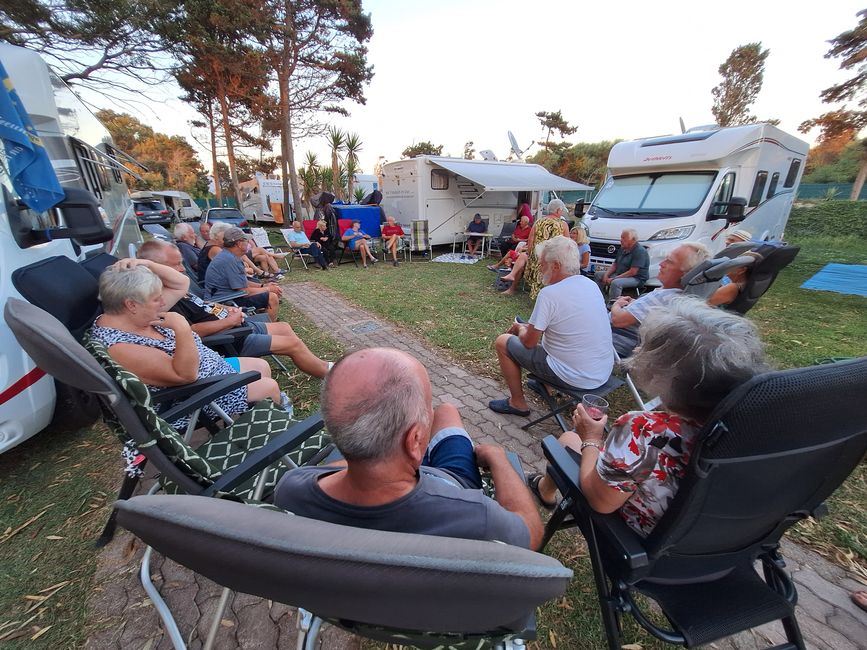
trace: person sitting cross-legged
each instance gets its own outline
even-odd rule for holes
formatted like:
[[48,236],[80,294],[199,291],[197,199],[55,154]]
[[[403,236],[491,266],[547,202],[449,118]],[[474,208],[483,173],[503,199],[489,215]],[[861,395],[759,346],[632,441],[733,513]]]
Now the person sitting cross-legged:
[[596,280],[602,289],[608,291],[609,300],[613,301],[620,297],[624,288],[638,287],[643,285],[648,279],[649,257],[647,250],[639,244],[637,232],[633,229],[624,229],[621,234],[620,239],[621,247],[617,252],[614,262],[604,271],[596,272]]
[[342,234],[342,241],[346,242],[350,249],[361,254],[363,268],[369,268],[366,261],[368,258],[373,265],[378,261],[370,249],[369,241],[371,237],[361,229],[361,224],[359,220],[354,220],[349,228]]
[[[477,213],[474,216],[472,221],[468,224],[466,229],[468,233],[477,233],[481,234],[487,232],[487,225],[482,219],[481,214]],[[466,241],[467,253],[471,256],[475,256],[480,245],[482,245],[483,237],[469,235]]]
[[329,270],[328,262],[323,253],[319,242],[311,242],[303,230],[302,224],[300,220],[295,220],[292,225],[292,230],[287,233],[287,242],[292,249],[304,254],[309,254],[323,271]]
[[398,266],[398,260],[397,255],[398,247],[404,235],[403,228],[395,223],[394,217],[390,215],[386,217],[386,223],[381,230],[383,245],[391,254],[393,259],[393,266]]
[[[289,356],[298,369],[305,373],[318,378],[324,377],[329,368],[329,363],[315,356],[287,322],[262,322],[256,316],[248,318],[242,309],[213,302],[207,302],[188,292],[169,309],[182,315],[190,324],[193,331],[201,337],[209,336],[239,327],[249,326],[253,331],[240,341],[240,355],[246,357],[260,357],[270,353]],[[180,251],[174,245],[156,240],[152,240],[144,243],[138,252],[138,257],[183,273],[184,269]]]
[[[579,403],[573,415],[574,430],[563,434],[559,441],[577,458],[581,491],[594,511],[602,513],[618,512],[629,526],[644,538],[653,530],[673,499],[685,474],[699,431],[718,403],[732,390],[769,368],[755,326],[747,319],[708,306],[698,299],[683,296],[675,299],[666,307],[653,309],[641,325],[641,347],[627,364],[636,384],[647,393],[661,397],[660,410],[629,412],[619,417],[605,437],[606,414],[596,421]],[[544,507],[555,507],[556,486],[549,476],[534,475],[529,478],[530,486]]]
[[544,382],[589,390],[603,385],[610,377],[614,361],[610,327],[603,297],[593,281],[580,275],[580,263],[577,244],[567,237],[557,236],[538,245],[537,250],[543,287],[540,292],[528,323],[513,323],[509,330],[496,339],[495,347],[503,377],[509,389],[509,398],[489,401],[489,409],[499,413],[527,416],[530,412],[523,390],[521,369],[527,369]]
[[639,340],[639,326],[652,307],[666,306],[675,297],[682,294],[681,279],[687,271],[710,258],[711,253],[705,245],[698,242],[687,242],[673,249],[660,264],[657,278],[662,286],[635,299],[628,296],[620,296],[611,306],[610,319],[614,347],[620,357],[624,359],[631,355]]
[[[323,383],[320,402],[326,428],[345,460],[331,466],[299,468],[283,475],[275,490],[274,504],[297,515],[338,524],[380,530],[480,540],[493,540],[527,548],[537,549],[542,535],[542,523],[532,497],[500,446],[472,444],[456,408],[448,403],[432,409],[432,388],[425,367],[407,353],[395,349],[375,348],[356,351],[337,362]],[[482,494],[479,467],[490,471],[495,486],[496,501]]]

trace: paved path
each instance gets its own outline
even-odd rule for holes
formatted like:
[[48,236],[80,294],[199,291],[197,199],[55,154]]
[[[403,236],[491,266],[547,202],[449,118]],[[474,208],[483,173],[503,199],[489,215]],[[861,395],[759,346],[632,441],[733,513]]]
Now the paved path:
[[[374,346],[397,347],[411,353],[426,366],[431,377],[435,404],[449,402],[460,408],[469,432],[476,441],[497,443],[519,454],[527,468],[544,469],[538,440],[555,429],[553,424],[539,427],[529,434],[519,428],[527,420],[495,414],[486,407],[488,400],[504,396],[504,386],[496,381],[475,375],[412,334],[351,305],[335,293],[311,283],[284,284],[284,295],[317,325],[345,344],[348,350]],[[101,553],[91,611],[96,612],[95,630],[88,641],[87,648],[138,648],[159,649],[172,647],[161,630],[157,616],[138,582],[138,563],[142,550],[139,542],[123,532]],[[783,551],[799,588],[798,618],[809,647],[824,650],[854,650],[867,647],[867,615],[848,600],[848,593],[859,586],[844,571],[808,550],[788,542]],[[223,618],[217,648],[295,648],[294,610],[244,595],[237,595]],[[200,648],[207,631],[204,627],[221,591],[215,584],[157,556],[152,563],[152,571],[192,648]],[[768,626],[713,645],[725,650],[762,648],[782,641],[780,626]],[[322,648],[359,648],[358,640],[334,628],[326,628],[322,636]]]

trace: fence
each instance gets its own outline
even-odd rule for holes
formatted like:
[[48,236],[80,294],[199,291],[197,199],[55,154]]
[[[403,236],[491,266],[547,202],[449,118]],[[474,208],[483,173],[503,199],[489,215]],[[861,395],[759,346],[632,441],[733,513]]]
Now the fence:
[[[803,183],[799,186],[797,198],[802,199],[828,198],[830,192],[836,190],[833,198],[839,200],[848,200],[853,187],[853,183]],[[860,193],[859,200],[867,200],[867,184],[865,184]]]

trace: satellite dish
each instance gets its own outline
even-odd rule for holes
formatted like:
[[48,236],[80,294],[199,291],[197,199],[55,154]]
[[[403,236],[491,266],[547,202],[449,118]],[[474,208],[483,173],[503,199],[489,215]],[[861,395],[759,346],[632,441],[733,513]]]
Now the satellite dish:
[[687,132],[684,121],[682,117],[680,117],[679,120],[681,131],[682,134]]
[[490,161],[497,161],[497,157],[492,150],[482,150],[478,153],[482,156],[483,160]]
[[511,151],[519,161],[522,160],[522,156],[523,152],[520,148],[512,132],[508,130],[508,136],[511,146]]

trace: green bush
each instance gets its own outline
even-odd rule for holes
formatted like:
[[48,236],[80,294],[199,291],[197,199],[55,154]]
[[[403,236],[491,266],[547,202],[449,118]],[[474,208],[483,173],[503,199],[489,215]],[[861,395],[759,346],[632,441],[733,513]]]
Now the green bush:
[[817,236],[848,236],[867,237],[867,201],[824,201],[808,206],[801,206],[793,208],[786,228],[787,237],[796,239],[804,237]]

